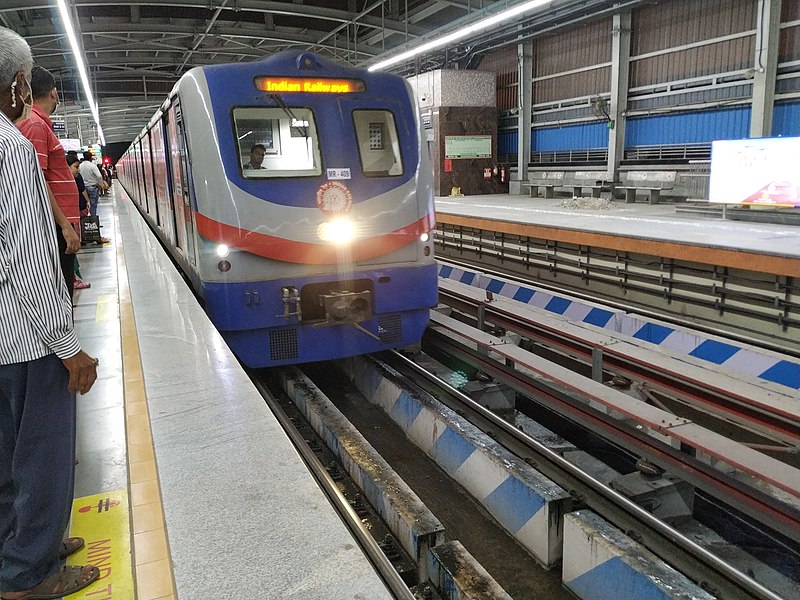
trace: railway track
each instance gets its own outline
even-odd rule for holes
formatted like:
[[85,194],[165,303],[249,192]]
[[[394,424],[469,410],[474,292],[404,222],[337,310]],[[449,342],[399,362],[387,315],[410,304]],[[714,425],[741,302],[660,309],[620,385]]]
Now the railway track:
[[[566,459],[558,452],[521,431],[518,425],[506,421],[459,392],[444,384],[426,368],[399,355],[393,355],[375,363],[370,367],[345,367],[354,381],[363,378],[363,369],[376,370],[414,393],[427,398],[426,402],[438,403],[434,397],[451,407],[446,410],[457,418],[463,418],[484,438],[479,444],[502,448],[497,452],[508,452],[509,456],[504,459],[513,469],[534,468],[556,482],[564,492],[563,505],[552,513],[573,511],[577,508],[590,509],[632,536],[639,543],[660,556],[669,556],[671,564],[720,598],[735,598],[744,597],[776,599],[789,596],[770,590],[728,562],[716,556],[694,541],[615,490]],[[315,375],[319,386],[293,370],[277,378],[284,382],[284,391],[277,391],[273,382],[270,393],[296,398],[299,390],[317,400],[323,396],[320,389],[328,388],[331,406],[340,406],[346,410],[321,409],[323,414],[348,413],[354,422],[359,421],[359,415],[373,415],[360,421],[360,429],[369,431],[377,420],[374,404],[381,405],[379,385],[372,392],[372,398],[355,400],[356,393],[342,384],[331,386],[331,370],[324,368]],[[529,592],[537,586],[550,586],[549,597],[555,597],[552,573],[543,575],[527,587],[516,585],[513,577],[504,579],[502,565],[488,565],[485,572],[494,586],[499,584],[490,575],[500,571],[499,579],[507,586],[515,588],[518,594],[514,598],[536,597]],[[355,434],[331,434],[331,426],[318,424],[324,420],[319,413],[308,420],[317,423],[316,428],[328,447],[340,452],[342,446],[350,444]],[[500,371],[493,373],[491,365],[480,360],[483,353],[465,351],[463,347],[454,351],[452,331],[447,342],[435,341],[440,351],[444,346],[455,356],[470,360],[474,367],[500,377]],[[553,566],[560,560],[560,556],[547,554],[548,550],[533,561]],[[471,484],[452,480],[443,487],[457,489],[463,504],[464,491]],[[394,441],[414,437],[408,428],[414,429],[412,423],[406,416],[407,429],[401,430],[405,435],[389,435]],[[395,448],[386,450],[389,456],[404,456],[412,452],[410,448]],[[458,539],[469,537],[464,529],[454,531],[448,526],[447,537]],[[428,543],[423,545],[426,553],[442,541],[429,539]],[[367,463],[377,459],[370,452],[355,450],[356,455],[369,456]],[[394,547],[403,547],[402,534],[395,533]],[[418,581],[414,591],[420,596],[425,585],[425,581]],[[398,518],[382,514],[381,519],[388,523],[396,523]],[[421,561],[413,549],[407,553],[412,561]],[[414,478],[411,474],[419,470],[415,467],[404,474],[403,479]],[[417,575],[429,576],[427,569],[417,568]],[[342,470],[353,475],[354,467],[343,465]],[[395,501],[400,505],[415,504],[405,499]],[[356,469],[359,474],[355,479],[364,479],[363,471]],[[435,330],[441,325],[434,325],[432,336],[439,337]],[[376,479],[386,479],[386,473],[376,475]],[[517,574],[521,570],[517,564],[511,570]],[[518,382],[514,385],[519,390],[526,387]],[[300,405],[307,407],[310,401],[306,398]],[[438,496],[434,494],[429,500],[434,502]],[[494,522],[503,521],[494,514]],[[475,596],[477,598],[494,598],[494,596]],[[475,549],[474,541],[469,544],[471,550]],[[483,555],[479,547],[474,554]],[[493,552],[484,552],[483,556],[491,556]],[[409,586],[409,578],[406,574],[405,584]],[[517,356],[515,365],[522,364]],[[444,505],[457,501],[445,500]],[[377,503],[386,505],[384,498]],[[529,564],[525,572],[532,572]],[[433,368],[441,372],[447,369]],[[414,492],[419,488],[416,482]],[[513,531],[506,534],[513,537]],[[370,495],[362,491],[364,497]]]
[[584,326],[571,326],[564,318],[551,318],[541,312],[521,308],[520,303],[506,301],[473,287],[442,281],[440,285],[440,298],[442,302],[469,317],[478,328],[492,327],[514,332],[525,339],[530,349],[538,348],[565,355],[586,365],[592,371],[582,370],[598,381],[609,381],[616,375],[621,375],[640,384],[647,391],[660,395],[662,402],[670,400],[694,410],[702,410],[744,430],[765,438],[764,442],[773,444],[772,452],[791,450],[796,456],[800,447],[800,410],[792,395],[742,381],[733,386],[729,377],[712,372],[688,360],[678,361],[661,353],[627,343],[625,337],[593,332]]

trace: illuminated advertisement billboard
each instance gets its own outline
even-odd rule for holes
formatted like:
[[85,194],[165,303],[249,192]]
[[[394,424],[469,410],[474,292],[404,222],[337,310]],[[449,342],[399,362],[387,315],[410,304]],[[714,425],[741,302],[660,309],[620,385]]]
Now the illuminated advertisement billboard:
[[769,205],[781,207],[800,207],[800,138],[758,138],[758,139],[713,141],[712,152],[709,201],[713,202],[738,205]]

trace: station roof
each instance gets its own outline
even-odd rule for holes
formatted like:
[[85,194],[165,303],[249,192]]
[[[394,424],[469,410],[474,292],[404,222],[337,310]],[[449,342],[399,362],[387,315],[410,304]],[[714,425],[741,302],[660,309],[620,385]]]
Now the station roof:
[[[290,47],[302,47],[353,65],[367,66],[384,57],[430,40],[527,0],[272,0],[145,0],[137,2],[118,0],[67,0],[99,107],[100,119],[107,143],[130,141],[138,134],[182,74],[193,66],[253,60]],[[95,128],[55,0],[4,0],[0,8],[0,24],[20,33],[31,46],[36,63],[50,70],[56,77],[63,102],[56,115],[66,116],[67,137],[96,138]],[[638,0],[553,0],[542,7],[450,48],[434,51],[391,68],[396,73],[408,75],[438,68],[475,68],[486,52],[564,27],[643,3]]]

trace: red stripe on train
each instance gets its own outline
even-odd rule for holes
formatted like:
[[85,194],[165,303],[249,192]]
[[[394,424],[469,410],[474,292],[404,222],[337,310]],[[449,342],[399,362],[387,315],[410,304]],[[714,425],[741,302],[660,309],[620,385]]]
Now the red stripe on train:
[[430,213],[412,224],[384,235],[359,240],[347,249],[342,249],[333,245],[324,243],[316,244],[294,241],[267,235],[218,222],[202,214],[194,212],[197,231],[208,240],[252,253],[267,258],[286,262],[306,264],[333,264],[344,261],[355,261],[368,259],[390,253],[418,239],[421,234],[431,231],[435,224],[434,214]]

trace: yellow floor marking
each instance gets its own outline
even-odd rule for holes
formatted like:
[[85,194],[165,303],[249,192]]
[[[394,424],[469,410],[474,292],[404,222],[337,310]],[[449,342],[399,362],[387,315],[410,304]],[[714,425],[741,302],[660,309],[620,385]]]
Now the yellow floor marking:
[[[71,535],[85,538],[86,546],[67,560],[70,565],[94,564],[101,570],[99,579],[83,590],[64,598],[71,600],[175,600],[175,590],[156,463],[149,423],[149,414],[134,314],[131,299],[123,248],[119,243],[116,247],[119,295],[101,295],[97,297],[96,322],[102,322],[119,318],[123,369],[123,393],[125,404],[128,468],[128,488],[77,499],[73,503]],[[115,208],[115,218],[119,232],[119,223]]]
[[109,295],[98,295],[96,302],[96,309],[95,320],[97,323],[101,323],[117,319],[117,297],[113,295]]
[[131,565],[131,541],[128,494],[125,489],[75,499],[73,503],[70,535],[83,537],[86,545],[78,552],[69,557],[67,563],[71,565],[80,565],[91,564],[97,566],[100,571],[99,579],[83,590],[68,596],[68,600],[131,600],[134,596],[134,586]]
[[[150,426],[149,412],[134,312],[131,297],[124,251],[121,244],[116,245],[117,254],[119,297],[119,313],[123,366],[123,381],[125,405],[131,517],[133,532],[133,568],[135,572],[136,599],[141,600],[175,600],[175,590],[157,468]],[[98,600],[98,596],[91,596],[86,600]]]

